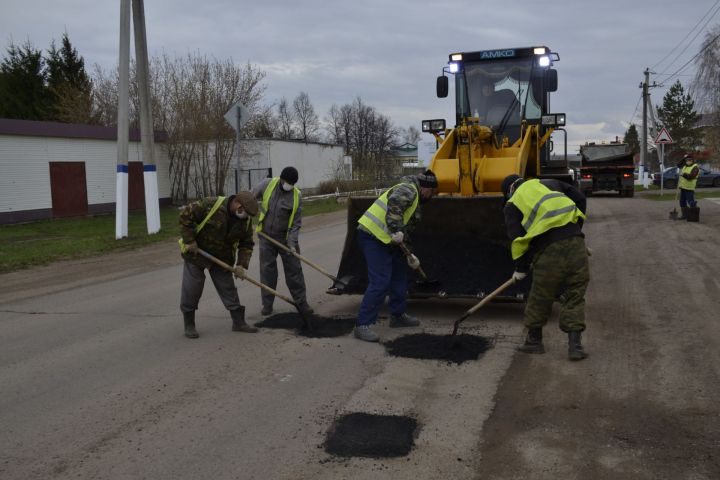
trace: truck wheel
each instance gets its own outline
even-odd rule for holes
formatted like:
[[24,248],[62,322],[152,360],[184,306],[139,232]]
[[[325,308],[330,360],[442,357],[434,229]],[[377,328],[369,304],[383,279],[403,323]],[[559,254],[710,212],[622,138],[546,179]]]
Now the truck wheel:
[[626,196],[629,197],[634,197],[634,193],[635,193],[634,189],[630,189],[626,190]]

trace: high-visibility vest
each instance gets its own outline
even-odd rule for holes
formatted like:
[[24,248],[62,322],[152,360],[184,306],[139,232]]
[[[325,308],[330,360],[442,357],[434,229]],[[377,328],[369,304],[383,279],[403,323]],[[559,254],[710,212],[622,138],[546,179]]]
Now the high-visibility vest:
[[523,213],[522,225],[526,232],[524,236],[514,239],[511,246],[511,253],[514,261],[524,255],[528,250],[532,239],[554,228],[560,227],[570,223],[576,223],[579,217],[585,219],[585,215],[580,211],[572,200],[562,193],[554,191],[544,185],[537,179],[532,179],[521,184],[514,193],[508,202],[516,206]]
[[679,185],[678,183],[680,189],[691,190],[695,190],[697,181],[697,176],[693,179],[687,179],[681,175],[686,174],[690,174],[694,168],[698,167],[695,163],[689,166],[685,165],[681,170],[681,174],[679,178]]
[[[398,184],[389,189],[378,198],[367,210],[361,217],[358,222],[380,241],[386,244],[390,243],[391,239],[386,220],[388,198],[393,189],[403,184]],[[416,195],[413,204],[403,213],[403,225],[407,225],[415,211],[419,201],[419,193],[416,186],[412,183],[412,187],[416,190]]]
[[[262,231],[263,222],[269,208],[269,202],[273,192],[280,182],[280,177],[274,177],[267,185],[263,194],[262,201],[259,209],[260,211],[256,231],[258,232]],[[295,216],[299,206],[299,189],[293,186],[293,208],[289,219],[286,237],[287,238]]]
[[[195,231],[196,234],[200,232],[209,220],[215,213],[220,207],[223,203],[226,197],[220,195],[217,199],[210,211],[199,225],[196,226]],[[186,245],[181,237],[178,241],[182,253],[186,253]]]

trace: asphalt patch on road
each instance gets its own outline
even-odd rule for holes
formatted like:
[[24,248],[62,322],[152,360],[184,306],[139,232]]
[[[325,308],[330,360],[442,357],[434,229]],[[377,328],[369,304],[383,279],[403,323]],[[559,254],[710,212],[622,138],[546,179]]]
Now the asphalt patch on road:
[[433,360],[443,360],[452,363],[461,364],[466,361],[477,360],[487,350],[492,346],[492,341],[482,336],[464,334],[454,335],[434,335],[424,333],[402,336],[383,344],[389,355],[400,357]]
[[408,455],[414,445],[414,440],[418,426],[417,420],[408,416],[399,416],[379,415],[363,413],[352,413],[338,418],[334,423],[327,435],[324,447],[326,452],[332,455],[346,457],[362,457],[379,458],[398,457]]
[[295,330],[299,335],[311,338],[328,338],[348,335],[354,328],[356,321],[356,317],[340,316],[326,317],[314,314],[308,316],[312,327],[310,330],[305,328],[304,323],[300,315],[296,312],[285,312],[276,314],[268,317],[254,326],[261,328]]

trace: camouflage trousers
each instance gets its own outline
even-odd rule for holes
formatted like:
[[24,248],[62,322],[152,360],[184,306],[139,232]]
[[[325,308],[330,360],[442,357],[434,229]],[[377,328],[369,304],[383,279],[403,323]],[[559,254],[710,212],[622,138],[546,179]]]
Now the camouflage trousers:
[[547,322],[552,312],[552,306],[556,299],[560,302],[559,325],[563,332],[580,331],[585,330],[585,295],[589,279],[589,267],[587,251],[583,237],[575,236],[551,244],[535,256],[533,263],[533,279],[528,301],[525,311],[525,324],[527,328],[542,328]]

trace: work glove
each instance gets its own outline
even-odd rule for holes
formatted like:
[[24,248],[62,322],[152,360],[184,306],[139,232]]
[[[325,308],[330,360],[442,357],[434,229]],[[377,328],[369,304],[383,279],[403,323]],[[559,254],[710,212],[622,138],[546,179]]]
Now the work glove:
[[588,257],[592,256],[593,252],[591,248],[587,247],[586,248],[586,249]]
[[414,270],[417,270],[420,266],[420,262],[418,258],[418,257],[413,254],[410,254],[407,258],[407,262],[410,268]]
[[186,251],[193,254],[197,254],[198,252],[198,247],[197,243],[194,241],[185,244]]
[[404,237],[404,233],[400,231],[393,233],[389,236],[391,236],[391,241],[396,244],[401,244],[399,243],[403,242]]
[[241,280],[245,278],[245,270],[242,266],[238,265],[236,265],[233,269],[233,273],[235,277],[236,278],[241,279]]
[[523,280],[527,275],[527,273],[525,272],[514,271],[512,277],[516,282],[519,281]]

